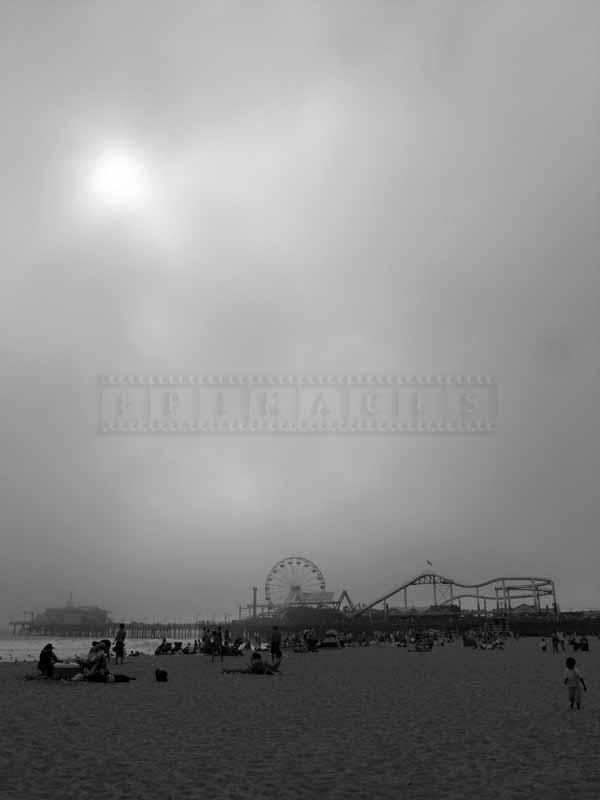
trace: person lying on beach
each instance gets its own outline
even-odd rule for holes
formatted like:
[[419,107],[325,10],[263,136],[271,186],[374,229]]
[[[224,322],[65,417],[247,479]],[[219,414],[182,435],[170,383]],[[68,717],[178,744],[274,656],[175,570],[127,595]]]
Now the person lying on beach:
[[136,680],[136,677],[120,674],[115,674],[108,672],[103,676],[99,676],[90,678],[89,674],[87,675],[81,672],[70,678],[70,682],[79,682],[83,681],[111,683],[124,682],[128,682]]
[[87,680],[101,682],[105,681],[109,673],[107,657],[103,649],[98,651],[95,658],[92,662],[90,666],[84,669],[84,675]]
[[223,673],[230,674],[263,674],[272,675],[278,672],[279,664],[271,666],[264,663],[259,652],[254,652],[249,666],[242,669],[229,669],[223,668]]
[[53,645],[49,643],[44,647],[40,653],[38,664],[38,669],[44,677],[51,678],[53,677],[54,669],[54,664],[60,661],[53,651]]
[[129,676],[122,674],[118,674],[108,673],[106,678],[106,682],[110,683],[119,682],[129,682],[137,679],[133,676]]

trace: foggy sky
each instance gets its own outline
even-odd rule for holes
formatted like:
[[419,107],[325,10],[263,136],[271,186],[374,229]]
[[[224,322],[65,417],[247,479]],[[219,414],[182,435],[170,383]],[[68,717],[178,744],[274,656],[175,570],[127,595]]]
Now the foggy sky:
[[[414,2],[61,2],[4,3],[0,31],[0,87],[3,104],[1,167],[1,502],[0,621],[73,600],[110,609],[115,618],[188,619],[236,612],[275,561],[296,552],[316,561],[330,588],[366,603],[433,563],[436,571],[470,583],[510,573],[555,577],[561,608],[600,607],[599,545],[600,395],[598,235],[599,7],[593,0]],[[102,437],[97,434],[97,374],[362,373],[494,375],[500,388],[499,431],[493,436]],[[104,151],[117,147],[136,153],[145,166],[148,190],[142,207],[112,208],[90,198],[88,177]]]

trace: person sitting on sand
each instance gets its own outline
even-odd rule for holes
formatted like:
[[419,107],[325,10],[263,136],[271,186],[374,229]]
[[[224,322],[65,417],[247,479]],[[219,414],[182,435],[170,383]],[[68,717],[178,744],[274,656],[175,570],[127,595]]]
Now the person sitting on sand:
[[103,640],[93,641],[90,651],[89,657],[93,657],[93,653],[101,649],[106,656],[108,664],[110,661],[110,657],[111,641],[108,639],[101,639]]
[[100,654],[105,654],[104,644],[101,642],[93,641],[89,651],[85,658],[76,658],[75,661],[84,667],[91,667],[94,662],[96,661]]
[[261,653],[255,651],[252,655],[250,664],[248,667],[241,669],[229,669],[223,668],[223,673],[230,674],[261,674],[274,675],[278,670],[278,665],[270,666],[264,663],[260,654]]
[[270,669],[267,664],[263,662],[260,652],[256,652],[252,654],[249,670],[252,674],[266,674],[267,670]]
[[106,651],[102,642],[98,642],[95,647],[92,648],[89,658],[91,665],[99,663],[105,663],[106,657]]
[[105,654],[107,658],[110,651],[110,640],[100,640],[98,641],[93,641],[91,646],[87,657],[88,661],[92,662],[97,658],[97,654],[101,652]]
[[97,645],[83,672],[86,679],[90,681],[105,681],[109,673],[108,666],[108,662],[103,644],[98,642]]
[[50,644],[46,644],[40,653],[38,664],[38,669],[42,674],[44,676],[52,679],[54,671],[54,664],[60,661],[59,660],[53,650],[53,645],[49,643]]
[[168,647],[166,638],[163,638],[162,642],[161,643],[155,650],[155,655],[159,655],[168,652]]

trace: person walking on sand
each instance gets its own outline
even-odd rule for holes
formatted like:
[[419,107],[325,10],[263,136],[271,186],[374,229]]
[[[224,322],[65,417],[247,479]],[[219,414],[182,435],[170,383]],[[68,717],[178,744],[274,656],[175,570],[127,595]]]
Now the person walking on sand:
[[571,710],[576,703],[577,709],[581,709],[581,685],[587,693],[587,687],[580,671],[576,667],[576,660],[572,657],[566,658],[566,666],[564,679],[564,683],[568,690],[570,705]]
[[125,642],[126,634],[125,625],[121,623],[117,632],[114,643],[115,655],[115,664],[118,664],[120,659],[122,665],[124,662],[125,646]]
[[223,662],[224,654],[224,634],[222,626],[218,626],[217,631],[217,641],[218,653],[221,662]]
[[552,652],[558,654],[559,652],[559,636],[557,631],[555,630],[552,635]]
[[223,648],[222,629],[220,625],[213,633],[211,637],[211,662],[214,662],[216,654],[220,657],[220,661],[223,662]]
[[278,664],[282,661],[281,640],[281,632],[277,625],[273,625],[271,637],[270,652],[271,650],[271,660],[272,664]]

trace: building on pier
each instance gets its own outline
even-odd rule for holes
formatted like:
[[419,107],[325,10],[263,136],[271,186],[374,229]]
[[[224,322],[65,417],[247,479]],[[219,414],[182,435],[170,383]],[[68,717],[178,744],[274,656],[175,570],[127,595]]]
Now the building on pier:
[[32,628],[50,628],[58,626],[65,626],[77,628],[101,629],[112,625],[109,612],[96,606],[80,606],[69,605],[59,608],[49,608],[32,619]]
[[49,608],[37,615],[31,614],[31,619],[27,620],[11,621],[9,624],[14,635],[41,634],[70,636],[105,635],[117,626],[110,618],[110,612],[97,606],[76,606],[70,603],[63,607]]

